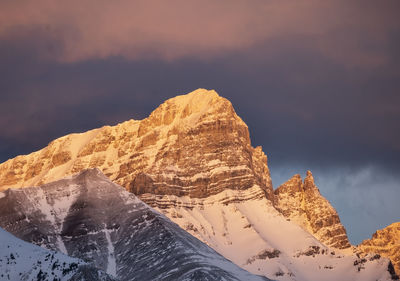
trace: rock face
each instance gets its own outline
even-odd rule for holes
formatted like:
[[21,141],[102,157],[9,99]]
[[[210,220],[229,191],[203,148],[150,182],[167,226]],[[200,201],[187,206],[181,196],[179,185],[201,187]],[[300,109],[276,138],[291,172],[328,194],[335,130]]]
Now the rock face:
[[32,186],[49,182],[85,169],[97,167],[112,180],[138,195],[147,193],[168,195],[187,196],[194,198],[203,198],[220,192],[226,189],[237,189],[244,190],[258,185],[270,200],[274,199],[272,186],[267,163],[267,158],[260,147],[252,148],[247,125],[236,114],[230,102],[213,91],[200,89],[186,95],[173,98],[168,100],[151,113],[149,117],[140,121],[131,120],[112,127],[108,126],[80,134],[72,134],[55,140],[42,150],[12,159],[0,165],[0,191],[10,187],[21,187]]
[[397,222],[390,225],[383,229],[379,230],[373,234],[372,238],[364,241],[356,248],[364,254],[375,253],[381,255],[381,256],[390,258],[393,265],[395,271],[397,275],[400,275],[400,222]]
[[348,240],[345,228],[341,223],[338,215],[336,211],[331,205],[320,193],[314,182],[314,179],[311,172],[307,170],[307,175],[303,182],[300,175],[296,175],[275,190],[276,200],[276,207],[284,216],[298,224],[318,238],[322,242],[331,247],[341,249],[348,248],[351,246]]
[[250,274],[232,263],[170,221],[164,216],[147,206],[134,195],[113,183],[97,169],[91,169],[66,179],[32,188],[10,189],[0,195],[0,226],[22,239],[50,249],[60,251],[73,257],[81,259],[93,266],[106,272],[117,280],[248,280],[260,281],[269,279]]

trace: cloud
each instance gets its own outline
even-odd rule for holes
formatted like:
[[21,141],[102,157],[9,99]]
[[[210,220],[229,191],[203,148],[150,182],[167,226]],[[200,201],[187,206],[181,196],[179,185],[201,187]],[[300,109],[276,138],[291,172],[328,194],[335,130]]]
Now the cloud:
[[[117,1],[97,0],[78,1],[74,0],[62,3],[49,0],[27,1],[18,1],[4,0],[0,5],[0,39],[9,37],[16,33],[23,35],[37,29],[49,35],[57,44],[50,50],[44,47],[41,52],[42,56],[66,62],[70,62],[119,56],[133,60],[147,58],[160,58],[168,61],[185,58],[211,59],[228,53],[249,48],[261,43],[271,43],[278,39],[296,36],[301,40],[308,41],[310,47],[333,60],[351,67],[358,66],[381,66],[388,62],[388,57],[378,49],[387,44],[389,33],[398,26],[397,15],[398,1],[388,1],[377,3],[373,1],[359,1],[350,3],[346,1],[266,1],[256,0],[250,1],[228,0],[214,1],[210,0],[196,1],[173,0],[169,1],[135,1],[121,0]],[[373,42],[372,46],[363,42]]]
[[400,189],[400,178],[397,173],[393,173],[389,170],[385,170],[378,166],[370,165],[354,169],[335,169],[327,173],[323,173],[318,181],[324,195],[337,207],[343,223],[346,226],[349,237],[353,243],[359,243],[364,239],[368,239],[377,229],[381,229],[394,222],[399,221],[400,207],[398,200]]

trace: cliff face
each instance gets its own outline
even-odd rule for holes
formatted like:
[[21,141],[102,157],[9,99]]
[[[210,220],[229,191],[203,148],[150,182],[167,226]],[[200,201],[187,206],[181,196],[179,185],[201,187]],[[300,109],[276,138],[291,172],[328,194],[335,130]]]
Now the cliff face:
[[371,239],[365,240],[359,245],[356,249],[365,254],[371,253],[375,253],[381,255],[381,256],[390,258],[393,265],[395,271],[397,275],[400,275],[400,222],[398,222],[390,225],[383,229],[376,231],[373,235]]
[[322,242],[331,247],[342,249],[350,247],[345,228],[341,223],[338,215],[336,211],[331,205],[320,193],[314,182],[314,179],[310,171],[308,171],[303,183],[300,175],[295,175],[288,181],[275,190],[276,200],[276,207],[285,217],[298,224],[302,227],[310,232]]
[[0,165],[0,191],[10,187],[22,187],[43,184],[80,171],[87,168],[97,167],[112,180],[138,195],[147,193],[186,196],[200,198],[215,194],[227,189],[237,189],[244,190],[258,185],[270,200],[273,200],[273,191],[266,158],[260,147],[254,148],[251,145],[247,126],[236,114],[230,102],[213,91],[200,89],[186,95],[173,98],[168,100],[151,113],[149,117],[140,121],[131,120],[112,127],[108,126],[79,134],[72,134],[55,140],[42,150],[12,159]]

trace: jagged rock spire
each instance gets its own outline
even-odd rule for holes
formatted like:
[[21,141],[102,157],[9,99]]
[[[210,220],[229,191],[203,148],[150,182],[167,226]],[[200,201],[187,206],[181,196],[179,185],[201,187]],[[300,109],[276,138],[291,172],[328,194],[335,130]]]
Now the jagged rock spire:
[[304,180],[304,189],[315,189],[316,187],[314,181],[313,175],[312,175],[311,171],[307,170],[305,179]]
[[297,223],[316,237],[322,242],[329,246],[341,249],[350,247],[345,228],[341,223],[338,215],[336,211],[331,205],[320,193],[314,182],[314,179],[311,171],[307,171],[304,181],[303,182],[299,174],[295,175],[289,180],[274,191],[276,198],[276,208],[287,218]]

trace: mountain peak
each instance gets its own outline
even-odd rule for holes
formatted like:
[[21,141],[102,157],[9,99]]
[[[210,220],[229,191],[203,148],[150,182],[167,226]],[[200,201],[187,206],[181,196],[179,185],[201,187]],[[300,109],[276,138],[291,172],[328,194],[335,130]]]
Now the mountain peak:
[[213,89],[209,90],[204,88],[199,88],[187,94],[181,95],[180,95],[174,98],[184,97],[188,97],[199,96],[199,95],[205,98],[205,97],[216,98],[214,97],[220,98],[219,94]]
[[140,190],[140,194],[173,195],[201,198],[229,189],[248,189],[255,186],[260,188],[270,200],[274,199],[271,181],[267,164],[267,157],[261,149],[252,147],[247,126],[235,112],[230,101],[218,95],[214,90],[199,89],[190,93],[169,99],[152,112],[149,117],[139,121],[131,120],[115,126],[107,126],[80,134],[72,134],[55,140],[42,150],[12,159],[0,165],[0,190],[12,187],[22,187],[40,185],[81,171],[85,169],[97,167],[113,181],[133,192]]
[[274,192],[276,195],[283,194],[283,193],[292,195],[297,192],[301,192],[302,186],[302,179],[300,175],[301,174],[296,174],[286,182],[278,187]]
[[90,168],[83,170],[76,174],[71,177],[67,178],[67,179],[71,179],[73,181],[84,182],[88,182],[92,183],[97,182],[103,182],[105,181],[110,182],[109,178],[105,176],[101,170],[99,168],[95,167],[96,168]]
[[245,124],[236,114],[230,101],[218,95],[218,93],[214,90],[198,89],[187,94],[174,97],[167,100],[151,113],[150,116],[141,122],[147,127],[170,126],[183,126],[190,127],[199,122],[205,122],[214,119],[228,119]]
[[187,94],[177,96],[166,100],[163,104],[171,105],[175,105],[181,110],[188,106],[192,107],[196,110],[201,110],[205,107],[210,107],[218,102],[222,102],[227,100],[222,97],[214,90],[209,90],[200,88]]
[[304,189],[307,190],[315,190],[319,192],[319,191],[315,184],[313,175],[312,175],[311,171],[308,170],[306,173],[306,176],[304,180]]
[[279,187],[274,191],[276,198],[276,208],[287,218],[295,222],[318,238],[322,242],[329,246],[342,249],[350,247],[345,228],[341,223],[338,215],[336,211],[331,205],[320,193],[314,182],[314,179],[311,171],[307,171],[304,182],[302,182],[300,175],[296,174],[290,179]]

